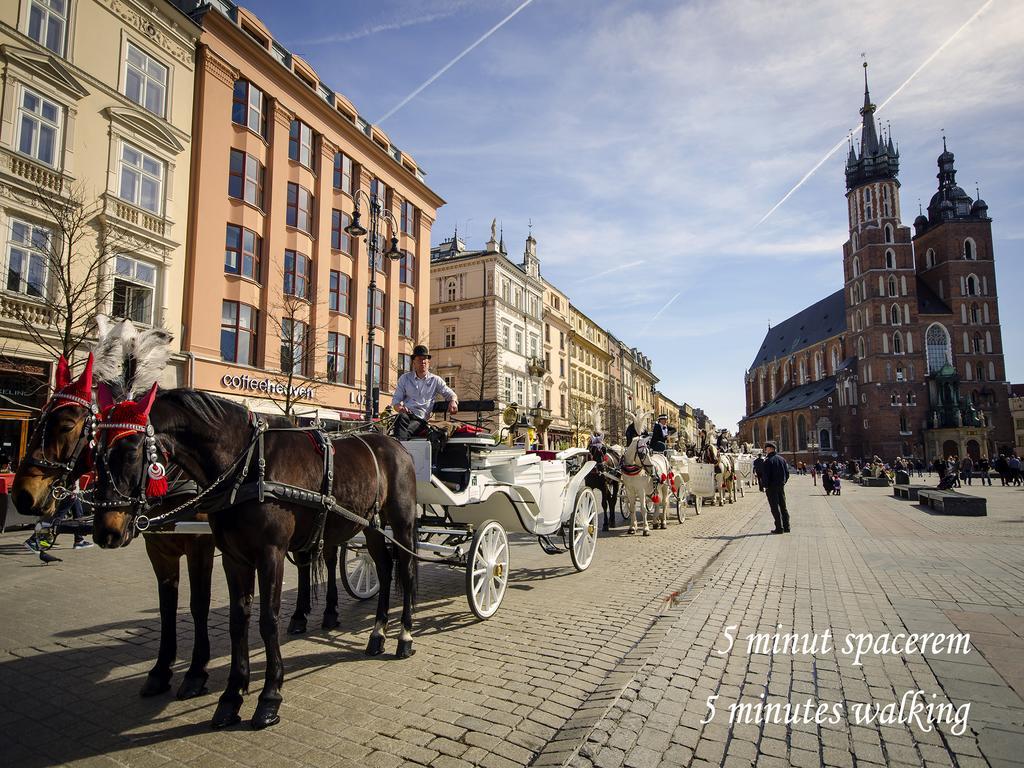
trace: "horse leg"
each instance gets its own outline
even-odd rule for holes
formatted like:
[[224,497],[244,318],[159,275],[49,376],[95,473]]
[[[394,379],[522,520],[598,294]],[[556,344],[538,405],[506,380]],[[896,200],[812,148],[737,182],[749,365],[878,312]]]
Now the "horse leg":
[[[403,546],[395,549],[399,583],[403,594],[402,627],[400,631],[395,657],[401,659],[412,657],[414,653],[412,631],[412,615],[415,602],[418,571],[416,558],[401,548],[405,547],[415,552],[415,538],[412,527],[393,525],[395,540]],[[394,520],[395,516],[388,518]]]
[[649,536],[650,528],[648,518],[648,505],[650,502],[650,497],[645,488],[645,490],[640,494],[640,509],[642,512],[643,517],[642,536]]
[[288,626],[288,634],[293,635],[303,634],[307,631],[308,616],[311,611],[311,577],[312,559],[309,552],[295,553],[295,562],[298,572],[298,578],[296,602],[295,609]]
[[154,666],[149,672],[140,692],[141,697],[152,697],[166,692],[170,687],[170,680],[173,674],[171,669],[176,657],[176,626],[179,580],[179,563],[180,553],[170,552],[158,541],[156,536],[144,536],[148,556],[157,579],[161,631],[158,656]]
[[391,585],[394,564],[388,545],[377,530],[366,529],[365,534],[367,549],[374,561],[377,572],[379,584],[378,603],[375,623],[365,653],[370,656],[380,655],[384,652],[385,636],[388,620]]
[[229,594],[229,629],[231,641],[231,663],[226,687],[219,699],[217,708],[211,721],[211,728],[218,729],[234,725],[240,721],[239,712],[242,702],[242,694],[248,691],[250,673],[248,643],[248,630],[252,607],[255,579],[255,569],[253,565],[236,558],[225,551],[222,558]]
[[637,531],[636,522],[636,506],[632,491],[631,489],[625,489],[624,493],[628,514],[628,520],[629,522],[628,533],[633,536]]
[[321,627],[330,630],[338,627],[340,623],[337,609],[338,597],[337,582],[338,572],[337,568],[339,550],[338,546],[325,545],[324,552],[325,567],[327,578],[326,602]]
[[282,700],[281,689],[283,685],[284,671],[280,647],[279,630],[282,586],[285,557],[283,549],[271,544],[265,544],[257,572],[261,599],[259,623],[260,634],[265,646],[266,664],[264,686],[258,698],[257,706],[250,722],[253,729],[260,730],[276,724],[281,720],[278,713]]
[[176,694],[179,701],[207,694],[206,683],[208,679],[207,666],[210,656],[210,646],[208,630],[208,620],[211,598],[212,576],[215,546],[212,535],[203,535],[195,537],[186,544],[186,560],[188,568],[190,584],[190,610],[194,625],[194,644],[190,666]]

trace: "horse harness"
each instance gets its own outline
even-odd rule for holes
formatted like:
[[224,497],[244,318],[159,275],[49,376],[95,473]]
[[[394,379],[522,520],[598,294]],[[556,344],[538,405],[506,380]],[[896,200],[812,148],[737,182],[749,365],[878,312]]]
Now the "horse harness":
[[[66,482],[78,461],[82,451],[87,446],[93,447],[97,425],[97,408],[91,401],[68,393],[56,392],[46,404],[37,421],[29,440],[29,444],[33,443],[37,434],[41,435],[39,448],[41,459],[29,454],[22,459],[22,464],[60,473],[60,479]],[[58,409],[73,405],[77,405],[86,409],[87,413],[85,423],[77,441],[68,459],[64,462],[46,458],[45,432],[44,425],[51,414]],[[57,501],[64,499],[72,492],[55,482],[50,485],[49,494]]]

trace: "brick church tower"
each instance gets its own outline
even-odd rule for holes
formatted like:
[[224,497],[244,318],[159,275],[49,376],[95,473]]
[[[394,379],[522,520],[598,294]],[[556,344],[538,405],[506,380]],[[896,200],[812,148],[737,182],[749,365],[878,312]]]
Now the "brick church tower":
[[898,173],[900,157],[890,134],[880,139],[868,86],[865,62],[865,87],[859,155],[852,143],[846,165],[846,181],[850,238],[844,245],[844,278],[847,336],[844,350],[857,361],[837,383],[840,407],[844,406],[845,445],[853,455],[912,455],[914,434],[925,425],[927,414],[924,379],[925,371],[916,363],[924,341],[917,331],[919,299],[910,229],[901,222]]

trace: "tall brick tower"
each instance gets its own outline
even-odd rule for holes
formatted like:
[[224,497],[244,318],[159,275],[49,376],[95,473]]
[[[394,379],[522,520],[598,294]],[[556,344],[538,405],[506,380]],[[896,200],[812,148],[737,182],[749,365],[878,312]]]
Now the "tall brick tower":
[[974,200],[957,184],[954,158],[943,137],[943,151],[938,158],[938,189],[931,199],[926,213],[916,218],[914,242],[919,280],[947,306],[945,317],[922,318],[922,331],[925,335],[931,406],[929,421],[935,450],[947,455],[955,446],[957,455],[978,454],[981,440],[989,441],[989,453],[1004,450],[1013,444],[998,308],[991,225],[987,204],[981,199]]
[[923,368],[917,359],[925,341],[914,330],[918,322],[918,301],[914,255],[910,229],[901,222],[898,173],[900,156],[889,133],[880,139],[869,91],[865,64],[865,86],[859,154],[852,141],[845,170],[850,238],[844,245],[844,275],[847,328],[846,352],[857,359],[854,376],[846,376],[840,384],[840,405],[845,407],[845,444],[854,455],[908,456],[916,452],[913,435],[924,426],[927,415]]

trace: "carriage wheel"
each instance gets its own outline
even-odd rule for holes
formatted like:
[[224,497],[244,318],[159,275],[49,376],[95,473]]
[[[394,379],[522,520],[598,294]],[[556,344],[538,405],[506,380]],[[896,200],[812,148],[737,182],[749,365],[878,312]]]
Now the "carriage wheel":
[[679,491],[675,496],[675,510],[678,523],[683,523],[685,520],[683,509],[684,504],[681,498],[683,492],[680,487]]
[[574,566],[578,571],[586,570],[591,563],[596,549],[598,535],[597,530],[598,506],[593,493],[585,488],[577,495],[571,520],[571,528],[572,542],[570,550],[571,559]]
[[376,596],[380,588],[376,567],[371,555],[365,547],[352,547],[345,543],[342,547],[341,567],[340,572],[342,584],[347,593],[357,600],[366,600]]
[[635,508],[635,502],[630,494],[625,492],[623,488],[620,485],[619,502],[619,510],[624,522],[629,522],[631,516],[630,514],[633,510],[629,508],[631,507]]
[[501,524],[493,520],[488,520],[479,527],[474,535],[467,559],[466,582],[466,593],[470,608],[476,617],[482,620],[493,616],[499,608],[507,586],[509,575],[509,548],[507,535]]

